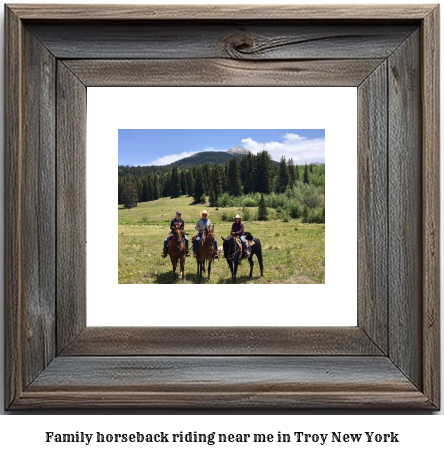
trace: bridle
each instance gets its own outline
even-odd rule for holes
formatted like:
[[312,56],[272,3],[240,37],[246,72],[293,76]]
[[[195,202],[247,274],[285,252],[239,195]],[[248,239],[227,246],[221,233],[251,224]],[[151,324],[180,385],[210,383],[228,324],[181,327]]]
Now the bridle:
[[[212,257],[214,248],[214,234],[211,233],[207,230],[205,230],[202,235],[202,241],[201,239],[202,248],[203,248],[206,255],[207,260]],[[208,238],[211,242],[207,246],[207,240]]]
[[239,247],[237,242],[235,238],[232,235],[231,241],[229,242],[234,243],[234,251],[233,253],[228,255],[228,260],[230,261],[234,261],[234,259],[239,252],[240,251],[240,247]]
[[174,230],[174,231],[173,235],[176,242],[176,247],[180,250],[182,249],[182,245],[184,242],[183,234],[182,229],[180,235],[178,234],[178,230]]

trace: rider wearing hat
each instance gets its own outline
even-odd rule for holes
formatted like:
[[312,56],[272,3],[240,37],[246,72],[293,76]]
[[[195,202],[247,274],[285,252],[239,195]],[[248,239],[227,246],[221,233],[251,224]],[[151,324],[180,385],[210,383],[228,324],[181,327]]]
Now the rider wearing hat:
[[240,215],[239,214],[235,216],[235,223],[232,224],[231,233],[231,235],[236,237],[240,237],[241,241],[246,253],[246,255],[247,259],[250,255],[250,252],[246,242],[244,228]]
[[[180,226],[180,230],[184,230],[184,221],[181,217],[181,212],[177,210],[175,218],[171,220],[170,227],[170,232],[166,239],[164,241],[164,245],[162,257],[165,258],[167,255],[167,248],[169,240],[174,232],[174,230],[176,226]],[[184,235],[185,242],[186,248],[186,256],[189,256],[188,241],[188,239],[186,235]]]
[[[198,232],[197,236],[194,242],[193,249],[194,253],[196,254],[200,240],[206,228],[210,229],[212,225],[210,220],[208,217],[208,213],[205,209],[201,214],[201,218],[196,222],[196,224],[195,228]],[[215,258],[217,258],[218,257],[217,252],[217,241],[215,237],[214,241],[215,247],[215,253],[216,251]]]

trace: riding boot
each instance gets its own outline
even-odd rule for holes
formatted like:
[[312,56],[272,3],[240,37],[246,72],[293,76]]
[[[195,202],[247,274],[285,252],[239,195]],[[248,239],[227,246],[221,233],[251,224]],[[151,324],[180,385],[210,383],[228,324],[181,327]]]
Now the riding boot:
[[190,257],[190,254],[188,248],[186,251],[186,257]]
[[250,252],[247,248],[246,253],[246,258],[249,258],[250,256]]
[[167,253],[166,251],[163,251],[162,258],[166,258],[168,254]]

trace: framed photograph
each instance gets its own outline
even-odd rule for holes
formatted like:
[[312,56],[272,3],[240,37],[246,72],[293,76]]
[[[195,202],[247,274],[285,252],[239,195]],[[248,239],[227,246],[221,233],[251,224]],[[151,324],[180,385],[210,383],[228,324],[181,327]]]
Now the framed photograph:
[[440,406],[439,161],[439,5],[273,6],[216,6],[6,5],[5,15],[6,69],[6,281],[6,409],[67,408],[382,408],[438,410]]

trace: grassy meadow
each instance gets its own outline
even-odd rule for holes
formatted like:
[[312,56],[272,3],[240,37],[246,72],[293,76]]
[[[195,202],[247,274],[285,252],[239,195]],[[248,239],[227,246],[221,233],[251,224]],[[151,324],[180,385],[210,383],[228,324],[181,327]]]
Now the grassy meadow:
[[[202,204],[193,204],[192,197],[166,198],[140,203],[134,208],[126,209],[119,205],[119,284],[129,284],[157,283],[164,284],[173,283],[172,274],[172,267],[170,259],[161,257],[163,242],[169,231],[169,225],[177,210],[181,210],[191,247],[191,237],[196,233],[194,226],[203,208],[208,210],[210,219],[215,228],[218,245],[222,245],[221,235],[225,237],[230,233],[232,221],[221,221],[224,213],[232,217],[237,213],[242,214],[242,207],[215,208]],[[253,257],[255,264],[252,279],[248,279],[249,271],[249,260],[243,260],[239,267],[237,278],[238,283],[310,284],[325,282],[325,224],[303,224],[300,219],[283,222],[281,214],[268,207],[269,221],[243,221],[245,229],[261,240],[263,253],[264,269],[264,277],[260,279],[260,272],[257,258]],[[210,281],[205,279],[204,283],[231,283],[231,275],[225,259],[219,259],[213,264]],[[200,283],[196,274],[196,261],[191,254],[186,260],[184,281],[180,280],[176,283]],[[258,208],[248,208],[254,217]]]

